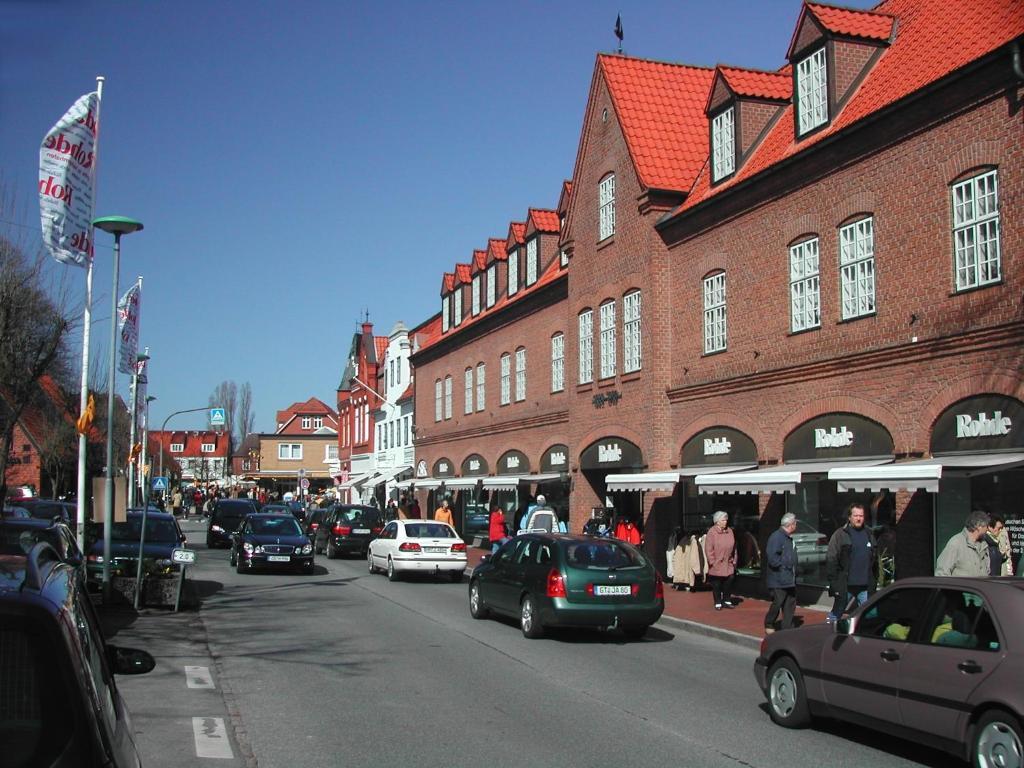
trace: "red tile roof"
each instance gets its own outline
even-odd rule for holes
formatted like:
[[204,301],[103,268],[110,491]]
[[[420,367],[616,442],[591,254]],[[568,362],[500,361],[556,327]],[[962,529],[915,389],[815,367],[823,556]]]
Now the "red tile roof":
[[560,229],[560,219],[557,211],[545,209],[540,209],[530,208],[528,214],[528,222],[532,222],[535,230],[548,233],[558,233]]
[[473,255],[473,265],[477,271],[482,271],[486,269],[487,257],[487,250],[474,250]]
[[453,291],[455,287],[455,273],[444,272],[443,278],[442,293],[449,293]]
[[414,384],[411,380],[407,387],[395,402],[401,402],[412,398],[414,394]]
[[376,358],[379,364],[383,360],[386,354],[389,341],[389,338],[385,336],[375,336],[374,339]]
[[741,97],[745,97],[784,101],[790,100],[792,93],[792,77],[787,66],[786,71],[772,72],[737,68],[720,65],[716,71],[725,81],[732,92]]
[[708,134],[704,108],[713,73],[711,69],[643,60],[617,55],[599,54],[597,65],[604,77],[642,187],[685,191],[689,189],[708,156]]
[[507,240],[512,240],[517,244],[523,244],[525,241],[524,237],[526,226],[524,222],[510,222],[509,234]]
[[488,253],[494,260],[503,261],[507,261],[507,254],[506,241],[500,239],[492,238],[488,240]]
[[456,263],[456,273],[457,282],[464,284],[469,284],[471,281],[471,264]]
[[[1019,0],[981,0],[953,4],[945,0],[888,0],[876,7],[877,12],[893,15],[898,21],[897,34],[845,106],[827,127],[797,141],[794,136],[793,104],[789,105],[747,163],[731,179],[711,189],[708,172],[702,173],[685,201],[674,213],[685,211],[762,172],[769,172],[774,165],[815,145],[928,85],[937,81],[1024,34],[1024,17]],[[707,130],[705,118],[701,123],[701,130]]]
[[888,41],[892,34],[894,20],[892,16],[882,13],[831,6],[808,2],[804,7],[825,29],[834,34],[883,41]]

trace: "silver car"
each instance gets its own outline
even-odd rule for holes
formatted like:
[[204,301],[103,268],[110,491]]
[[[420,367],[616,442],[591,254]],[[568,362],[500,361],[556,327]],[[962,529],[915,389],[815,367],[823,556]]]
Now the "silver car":
[[950,752],[983,767],[1024,766],[1024,734],[1021,723],[1024,696],[1024,581],[1010,578],[927,578],[903,579],[878,593],[850,617],[831,625],[807,626],[766,636],[754,666],[755,678],[768,700],[770,717],[784,727],[804,727],[816,716],[846,720]]

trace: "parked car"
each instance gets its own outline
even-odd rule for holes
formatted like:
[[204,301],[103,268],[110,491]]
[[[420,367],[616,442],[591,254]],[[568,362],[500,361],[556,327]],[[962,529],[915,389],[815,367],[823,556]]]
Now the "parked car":
[[817,716],[851,721],[950,752],[978,766],[1020,765],[1024,735],[1021,718],[1024,708],[1024,643],[1019,632],[1024,623],[1024,582],[1019,579],[926,577],[902,579],[878,593],[852,615],[832,625],[817,625],[779,632],[766,637],[754,666],[755,677],[767,699],[772,720],[785,727],[805,727]]
[[342,553],[365,556],[370,542],[380,534],[384,525],[382,514],[376,507],[344,504],[339,504],[330,509],[321,520],[313,540],[316,553],[325,553],[330,560]]
[[4,506],[0,515],[5,518],[13,518],[28,519],[32,517],[27,508],[20,506]]
[[489,513],[485,505],[471,504],[467,504],[465,508],[463,531],[465,539],[470,539],[476,536],[483,536],[485,540],[489,537]]
[[50,520],[58,516],[65,524],[75,524],[77,520],[77,505],[71,502],[49,499],[36,498],[25,499],[18,502],[17,506],[27,509],[31,516],[35,518]]
[[309,510],[305,519],[302,523],[303,530],[312,542],[325,515],[329,512],[331,508],[317,508]]
[[254,501],[245,499],[223,499],[218,500],[209,518],[207,532],[207,547],[211,549],[219,547],[231,547],[231,536],[239,527],[245,516],[260,511]]
[[486,556],[472,573],[469,588],[470,613],[475,619],[483,619],[493,612],[519,619],[523,634],[529,638],[541,637],[546,627],[574,627],[619,628],[629,637],[640,638],[664,612],[664,586],[652,562],[637,548],[616,539],[552,534],[524,534],[508,541],[492,556]]
[[454,582],[461,582],[467,563],[466,544],[451,526],[443,522],[416,520],[395,520],[388,523],[378,537],[369,543],[367,558],[369,572],[385,571],[390,581],[398,580],[403,573],[414,572],[448,576]]
[[105,643],[94,609],[73,567],[60,561],[55,551],[46,543],[38,543],[26,554],[3,554],[0,572],[0,677],[4,689],[3,764],[9,768],[60,765],[101,765],[116,768],[136,768],[140,761],[130,717],[112,674],[140,674],[153,670],[156,661],[145,651],[118,647]]
[[287,507],[299,522],[304,521],[307,513],[307,506],[305,502],[294,501],[285,502]]
[[[179,566],[172,562],[172,551],[176,548],[183,547],[187,540],[173,514],[148,509],[146,517],[145,538],[143,545],[143,560],[152,562],[157,569],[167,572],[178,570]],[[126,522],[113,522],[111,526],[111,570],[133,576],[136,572],[142,528],[142,509],[128,509]],[[90,538],[94,542],[88,547],[87,572],[91,579],[98,580],[102,578],[104,559],[104,544],[101,523],[93,523]]]
[[238,530],[232,537],[230,564],[235,567],[238,573],[244,573],[259,568],[288,568],[303,572],[312,573],[314,566],[313,546],[305,535],[298,521],[289,513],[280,514],[254,513],[246,516]]
[[78,546],[75,536],[67,525],[56,520],[32,518],[5,518],[0,519],[0,554],[28,554],[37,543],[44,542],[50,545],[56,552],[62,561],[72,566],[78,573],[84,585],[87,577],[85,557]]

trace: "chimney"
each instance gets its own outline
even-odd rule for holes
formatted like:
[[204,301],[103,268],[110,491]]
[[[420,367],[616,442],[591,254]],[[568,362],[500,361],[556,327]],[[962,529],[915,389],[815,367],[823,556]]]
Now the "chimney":
[[372,335],[373,325],[371,322],[367,321],[362,323],[362,331],[363,335]]

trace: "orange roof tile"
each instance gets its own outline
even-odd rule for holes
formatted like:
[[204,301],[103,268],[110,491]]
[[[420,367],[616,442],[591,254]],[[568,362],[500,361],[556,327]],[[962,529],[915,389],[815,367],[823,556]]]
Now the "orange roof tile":
[[507,261],[507,256],[506,242],[507,241],[495,238],[488,239],[488,254],[498,261]]
[[792,94],[792,77],[787,68],[786,72],[770,72],[748,69],[737,68],[720,65],[716,70],[724,79],[731,91],[738,96],[783,101],[788,101]]
[[473,265],[478,272],[486,269],[487,254],[487,250],[474,250],[473,255]]
[[376,356],[378,363],[383,360],[386,354],[389,341],[389,338],[385,336],[375,336],[374,340]]
[[540,209],[530,208],[528,214],[528,221],[532,221],[535,230],[540,232],[557,233],[560,228],[560,220],[557,211],[546,209]]
[[826,30],[835,34],[884,41],[888,41],[892,34],[894,17],[882,13],[831,6],[808,2],[805,6],[806,10],[815,17]]
[[645,187],[688,191],[710,152],[704,108],[713,73],[711,69],[636,59],[618,55],[599,54],[598,65],[603,75],[641,183]]
[[975,0],[969,3],[952,4],[945,0],[887,0],[876,7],[876,12],[894,16],[898,21],[898,33],[845,106],[827,127],[797,141],[794,136],[793,104],[789,104],[749,161],[730,179],[711,188],[709,173],[701,173],[685,201],[673,214],[685,211],[758,174],[769,171],[776,164],[811,147],[995,50],[1024,33],[1024,20],[1019,0]]
[[469,284],[471,281],[471,265],[469,264],[457,263],[455,273],[457,282],[464,284]]
[[510,225],[508,239],[514,240],[515,244],[523,244],[525,241],[524,236],[526,227],[525,222],[511,222]]
[[454,290],[455,286],[455,274],[453,273],[445,272],[443,276],[442,293],[450,292]]

